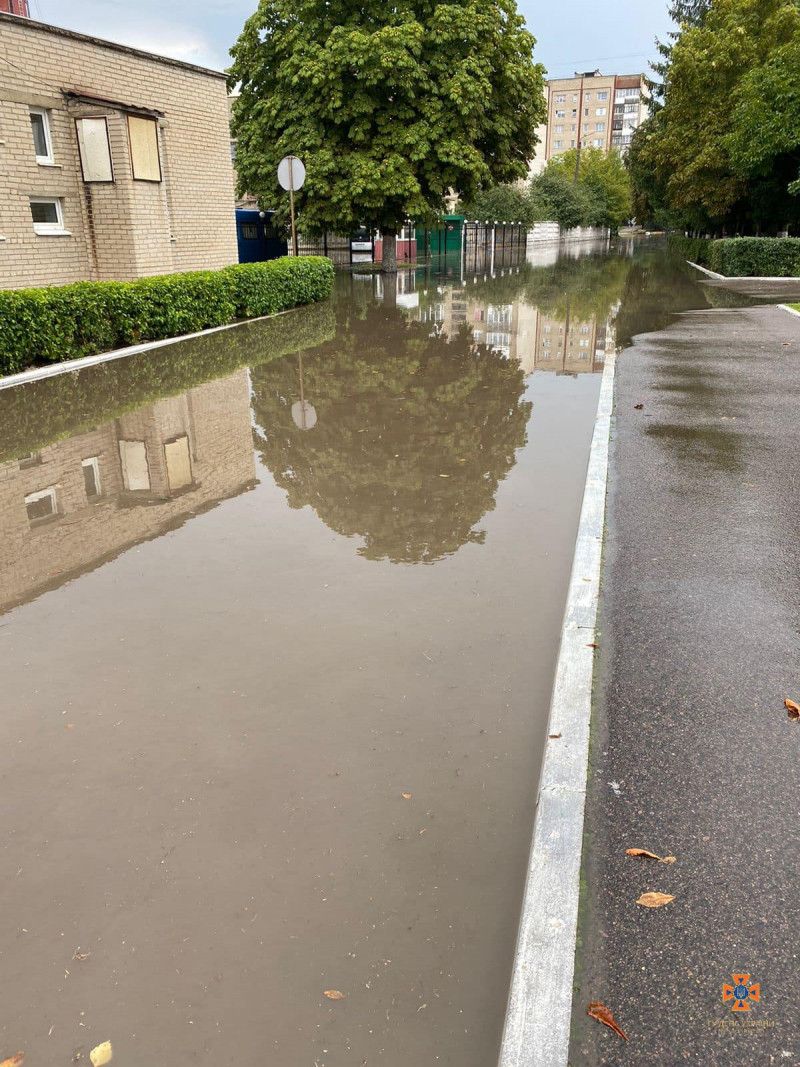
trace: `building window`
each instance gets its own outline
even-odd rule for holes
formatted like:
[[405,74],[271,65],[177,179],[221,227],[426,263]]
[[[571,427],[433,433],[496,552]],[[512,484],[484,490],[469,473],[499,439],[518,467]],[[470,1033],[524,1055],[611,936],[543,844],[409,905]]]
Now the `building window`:
[[554,95],[554,102],[558,104],[558,103],[562,103],[562,104],[566,102],[566,95],[562,93]]
[[30,494],[25,497],[25,505],[29,521],[33,525],[58,515],[56,489],[54,486]]
[[572,109],[572,118],[577,118],[577,109]]
[[151,485],[146,445],[143,440],[119,440],[119,447],[124,489],[130,491],[148,491]]
[[563,110],[556,110],[555,114],[556,118],[564,118],[565,116],[565,111]]
[[184,435],[164,444],[165,457],[170,490],[174,492],[191,485],[193,481],[190,458],[188,436]]
[[584,98],[587,103],[591,100],[591,93],[587,91],[584,95]]
[[81,118],[75,120],[82,174],[84,182],[113,182],[113,172],[107,122],[105,117],[97,118]]
[[605,132],[606,128],[606,123],[602,122],[595,123],[595,132]]
[[578,94],[573,94],[572,98],[572,102],[575,103],[579,102],[578,101]]
[[597,137],[594,141],[594,147],[598,148],[602,148],[603,146],[603,140]]
[[31,213],[35,232],[40,235],[66,234],[63,219],[62,201],[58,198],[30,197],[30,204]]
[[162,181],[158,143],[158,133],[156,120],[129,115],[128,120],[129,139],[133,178],[140,181],[158,182]]
[[596,115],[599,116],[606,116],[608,110],[604,107],[601,108],[597,108],[596,111]]
[[82,461],[82,467],[87,499],[92,500],[102,495],[100,478],[98,457],[91,457]]
[[590,327],[587,325],[582,325],[580,330],[581,334],[588,335],[590,332]]
[[597,101],[606,101],[608,98],[608,92],[597,92]]
[[544,332],[547,333],[551,333],[552,331],[552,326],[550,325],[545,325],[544,328]]
[[584,107],[584,117],[588,117],[590,112],[590,110],[587,106],[585,109]]
[[249,240],[257,240],[259,236],[258,225],[255,223],[245,223],[240,223],[240,230],[242,239]]
[[50,127],[49,113],[46,109],[30,108],[30,119],[37,163],[44,165],[54,165]]
[[558,150],[563,148],[563,141],[561,140],[556,140],[554,143],[554,149]]
[[570,141],[570,148],[575,148],[576,144],[575,140],[573,139],[571,140]]
[[563,125],[559,124],[558,123],[555,127],[554,132],[558,134],[564,133],[563,132]]
[[40,465],[42,461],[41,453],[37,451],[29,453],[27,455],[20,457],[18,461],[20,470],[28,469]]
[[633,99],[638,99],[641,91],[637,88],[624,88],[622,89],[617,89],[615,93],[615,100],[622,101]]

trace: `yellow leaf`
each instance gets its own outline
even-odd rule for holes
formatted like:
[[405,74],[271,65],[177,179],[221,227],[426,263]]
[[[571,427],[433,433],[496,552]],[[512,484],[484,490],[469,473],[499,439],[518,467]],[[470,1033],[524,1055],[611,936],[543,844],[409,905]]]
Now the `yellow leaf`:
[[787,709],[790,720],[795,721],[800,720],[800,705],[793,701],[787,698],[784,702]]
[[640,848],[626,848],[626,854],[638,858],[650,858],[665,863],[672,863],[676,861],[676,858],[672,856],[662,857],[648,850]]
[[412,799],[412,794],[408,793],[401,793],[402,797],[407,800]]
[[93,1067],[102,1067],[111,1061],[113,1053],[112,1046],[110,1041],[106,1041],[91,1050],[90,1055],[90,1059]]
[[0,1067],[20,1067],[25,1058],[25,1053],[21,1051],[4,1060],[0,1063]]
[[336,1000],[340,1000],[344,999],[346,995],[340,991],[336,990],[326,990],[323,995],[329,999]]
[[442,478],[449,478],[449,475],[447,474],[440,474],[439,477]]
[[635,903],[650,908],[657,908],[667,904],[675,899],[674,895],[669,895],[658,892],[650,892],[642,894]]

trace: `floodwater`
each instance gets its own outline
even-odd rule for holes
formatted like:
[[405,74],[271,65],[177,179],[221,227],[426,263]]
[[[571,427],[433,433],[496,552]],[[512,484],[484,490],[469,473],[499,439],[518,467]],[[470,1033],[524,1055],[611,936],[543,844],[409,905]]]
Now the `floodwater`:
[[542,252],[526,265],[515,251],[491,264],[450,262],[400,274],[396,293],[371,274],[342,274],[330,303],[0,393],[0,811],[0,1059],[22,1049],[30,1066],[87,1062],[91,1048],[110,1039],[119,1067],[256,1064],[280,1067],[400,1067],[441,1064],[488,1067],[499,1050],[560,626],[604,358],[636,331],[658,328],[675,308],[707,305],[703,290],[655,251],[629,246],[561,258]]

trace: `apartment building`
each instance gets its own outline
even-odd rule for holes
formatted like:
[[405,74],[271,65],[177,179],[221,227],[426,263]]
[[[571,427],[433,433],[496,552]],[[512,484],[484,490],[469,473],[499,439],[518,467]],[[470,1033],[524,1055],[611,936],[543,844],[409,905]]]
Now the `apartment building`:
[[644,75],[603,75],[598,70],[575,74],[573,78],[551,79],[548,83],[548,113],[546,137],[543,144],[545,160],[577,147],[579,139],[582,147],[594,147],[607,151],[614,147],[624,155],[630,143],[634,131],[646,117],[648,106],[648,91]]
[[24,18],[20,0],[5,0],[0,9],[0,204],[0,288],[62,284],[85,279],[132,280],[143,276],[223,266],[237,262],[233,170],[231,162],[226,79],[222,73]]

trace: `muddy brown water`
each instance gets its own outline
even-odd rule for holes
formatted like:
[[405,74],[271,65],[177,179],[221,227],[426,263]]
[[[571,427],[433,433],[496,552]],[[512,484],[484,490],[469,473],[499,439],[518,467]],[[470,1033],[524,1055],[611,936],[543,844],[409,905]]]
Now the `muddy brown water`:
[[495,278],[452,263],[400,274],[399,291],[390,295],[373,275],[343,275],[330,304],[0,393],[0,811],[0,1058],[24,1049],[30,1067],[87,1062],[91,1048],[110,1039],[119,1067],[256,1064],[296,1067],[490,1066],[500,1045],[559,632],[604,358],[634,330],[658,325],[675,306],[704,306],[703,291],[656,253],[628,246],[613,252],[495,263]]

